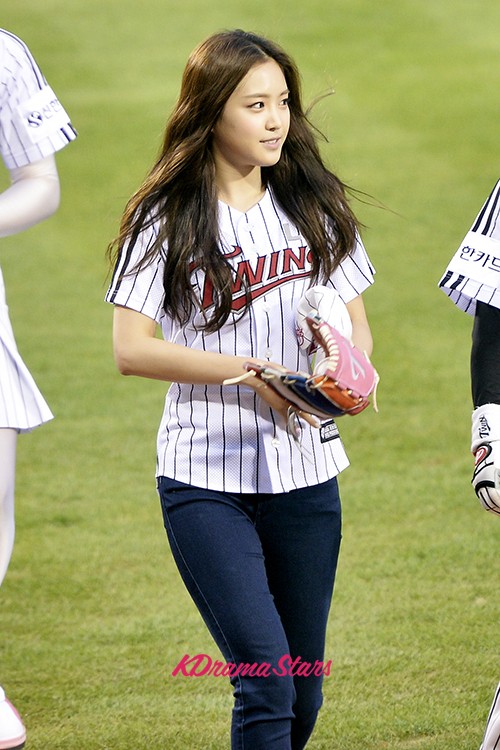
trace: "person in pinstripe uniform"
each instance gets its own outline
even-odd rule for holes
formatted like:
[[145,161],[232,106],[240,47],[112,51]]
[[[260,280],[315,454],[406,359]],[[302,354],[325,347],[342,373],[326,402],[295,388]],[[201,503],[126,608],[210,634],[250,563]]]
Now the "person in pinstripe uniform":
[[[458,307],[474,317],[471,354],[471,381],[473,405],[471,437],[471,450],[475,458],[475,466],[472,481],[476,494],[484,509],[500,517],[500,180],[498,180],[463,241],[450,262],[440,282],[440,286]],[[491,707],[482,744],[479,750],[500,750],[500,683],[498,684]]]
[[[373,281],[373,269],[363,246],[343,183],[324,164],[301,104],[299,74],[293,60],[274,42],[237,29],[212,35],[192,52],[185,69],[179,99],[168,122],[161,151],[146,180],[127,205],[117,240],[109,247],[114,273],[105,299],[114,307],[114,354],[120,373],[171,382],[158,434],[157,483],[170,548],[186,586],[225,659],[235,698],[231,734],[232,749],[301,750],[311,734],[322,702],[322,680],[332,666],[325,656],[325,637],[341,535],[341,514],[337,475],[349,465],[335,422],[319,424],[299,411],[300,438],[287,423],[288,404],[254,376],[239,385],[223,383],[246,372],[245,363],[267,361],[307,372],[309,362],[296,337],[296,308],[308,288],[319,280],[339,292],[352,318],[354,343],[371,353],[372,338],[361,294]],[[260,672],[248,675],[249,664]],[[154,336],[158,324],[164,338]]]
[[[65,111],[47,82],[26,44],[10,32],[0,29],[0,152],[10,177],[10,186],[0,194],[0,237],[11,236],[28,228],[51,216],[58,209],[60,188],[54,154],[76,138],[76,133]],[[18,433],[28,431],[51,419],[52,414],[18,351],[9,316],[2,273],[0,269],[0,570],[0,585],[5,576],[14,544],[14,496],[16,443]],[[25,730],[17,713],[0,687],[0,749],[22,747],[25,737]]]

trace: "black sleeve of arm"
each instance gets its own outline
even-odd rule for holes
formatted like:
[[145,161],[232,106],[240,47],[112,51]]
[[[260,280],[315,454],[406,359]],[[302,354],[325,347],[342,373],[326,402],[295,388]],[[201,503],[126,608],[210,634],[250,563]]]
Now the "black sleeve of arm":
[[473,404],[475,408],[488,403],[500,404],[500,310],[484,303],[477,302],[472,335],[471,364],[471,383]]

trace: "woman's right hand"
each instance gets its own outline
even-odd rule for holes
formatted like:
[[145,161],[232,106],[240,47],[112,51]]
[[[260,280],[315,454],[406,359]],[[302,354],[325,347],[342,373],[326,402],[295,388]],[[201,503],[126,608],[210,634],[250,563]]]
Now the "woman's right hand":
[[[285,421],[288,422],[290,414],[290,409],[294,410],[297,416],[316,428],[320,426],[318,419],[312,415],[299,409],[289,401],[276,392],[271,386],[266,383],[255,374],[251,370],[252,361],[248,361],[248,376],[242,381],[241,385],[247,385],[253,389],[257,394],[261,398],[274,410],[281,414]],[[286,369],[279,365],[268,362],[256,361],[255,359],[256,364],[264,364],[268,365],[274,369]]]

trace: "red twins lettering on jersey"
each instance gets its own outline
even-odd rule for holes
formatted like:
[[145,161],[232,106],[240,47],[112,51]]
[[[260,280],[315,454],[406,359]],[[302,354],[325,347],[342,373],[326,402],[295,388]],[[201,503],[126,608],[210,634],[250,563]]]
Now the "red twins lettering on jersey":
[[[303,278],[309,276],[311,263],[311,254],[307,246],[302,245],[295,250],[289,247],[258,257],[254,260],[241,260],[235,263],[235,279],[232,285],[232,312],[238,312],[245,306],[248,296],[253,301],[279,286],[292,280]],[[202,309],[206,310],[214,304],[214,292],[212,282],[205,276],[203,284],[202,301]],[[224,257],[233,259],[242,254],[242,249],[238,246],[233,246],[234,250]],[[192,264],[191,271],[195,270],[196,266]]]

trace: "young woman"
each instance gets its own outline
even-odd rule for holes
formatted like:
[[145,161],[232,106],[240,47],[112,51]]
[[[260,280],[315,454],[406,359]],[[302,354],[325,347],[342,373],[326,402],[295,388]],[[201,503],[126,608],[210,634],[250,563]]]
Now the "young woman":
[[[68,116],[44,76],[25,43],[8,31],[0,28],[0,154],[10,177],[10,185],[0,193],[0,238],[14,235],[31,227],[51,216],[59,207],[60,189],[55,153],[75,139],[76,134]],[[15,527],[15,514],[14,509],[17,436],[52,419],[52,414],[18,351],[9,316],[2,273],[0,269],[0,586],[6,574],[14,545]],[[25,745],[26,731],[18,714],[0,686],[0,749],[17,750]]]
[[[116,267],[106,300],[114,304],[114,352],[119,371],[170,382],[158,438],[157,483],[170,547],[186,586],[229,666],[235,665],[231,678],[235,700],[232,725],[232,749],[298,750],[306,746],[322,702],[322,678],[330,670],[323,648],[341,535],[341,514],[336,475],[349,464],[334,424],[315,426],[300,412],[302,451],[287,428],[288,403],[254,376],[237,386],[223,383],[246,372],[245,363],[269,361],[302,371],[308,368],[307,354],[299,348],[295,331],[295,311],[306,290],[317,281],[336,289],[347,305],[353,326],[353,342],[370,354],[373,342],[360,293],[372,283],[373,271],[358,237],[357,225],[340,180],[323,165],[313,132],[302,109],[298,71],[290,57],[271,41],[239,30],[214,34],[195,49],[185,68],[179,100],[168,122],[161,152],[148,177],[127,205],[112,256]],[[161,325],[164,340],[154,337],[157,324]]]

